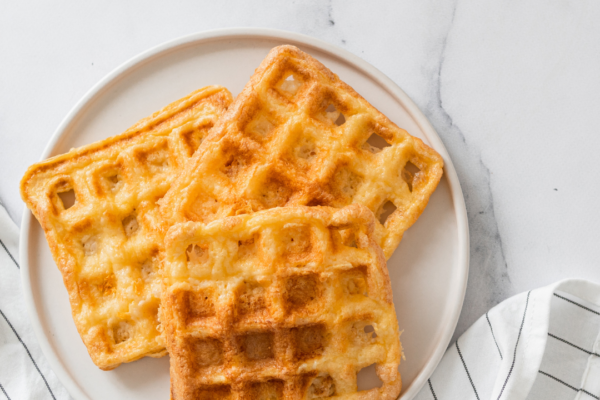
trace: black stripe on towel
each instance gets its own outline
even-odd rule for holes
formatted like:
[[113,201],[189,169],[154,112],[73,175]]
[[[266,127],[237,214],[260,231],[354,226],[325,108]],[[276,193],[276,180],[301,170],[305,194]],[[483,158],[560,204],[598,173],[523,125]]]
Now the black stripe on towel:
[[4,388],[0,383],[0,389],[6,397],[9,400],[11,400]]
[[15,335],[24,348],[32,362],[39,374],[42,378],[51,396],[54,400],[56,400],[56,399],[46,379],[38,367],[37,364],[31,354],[29,350],[18,334],[15,329],[2,311],[0,309],[0,313]]
[[495,337],[491,323],[487,311],[485,315],[487,320],[491,333],[497,348],[500,356],[501,360],[503,360],[503,357],[500,349]]
[[595,314],[600,315],[600,313],[594,310],[580,304],[567,298],[566,298],[555,293],[554,292],[554,296],[555,296],[566,301],[575,305],[579,307]]
[[557,336],[550,333],[548,333],[549,336],[566,344],[584,352],[588,354],[588,355],[592,355],[600,357],[600,354],[593,352],[589,351],[563,339]]
[[433,396],[434,400],[438,400],[436,395],[434,391],[432,386],[431,379],[428,379],[428,382],[430,390]]
[[458,343],[458,339],[455,343],[457,350],[465,370],[472,387],[476,396],[477,400],[480,400],[479,396],[469,372],[461,352]]
[[600,397],[597,396],[583,389],[578,389],[575,387],[551,375],[543,371],[539,370],[538,372],[543,375],[544,375],[565,386],[577,392],[581,391],[582,392],[596,399],[600,399]]
[[578,389],[582,392],[588,395],[589,396],[594,398],[600,400],[600,397],[593,394],[583,389]]
[[20,267],[19,265],[15,259],[8,250],[7,248],[1,240],[0,239],[0,244],[4,249],[8,255],[17,267],[18,268],[20,269]]
[[498,399],[499,400],[501,397],[514,368],[515,363],[516,359],[517,350],[523,328],[528,307],[528,304],[531,292],[529,291],[527,294],[526,302],[524,311],[521,324],[518,335],[513,355],[513,359],[510,370],[499,394]]

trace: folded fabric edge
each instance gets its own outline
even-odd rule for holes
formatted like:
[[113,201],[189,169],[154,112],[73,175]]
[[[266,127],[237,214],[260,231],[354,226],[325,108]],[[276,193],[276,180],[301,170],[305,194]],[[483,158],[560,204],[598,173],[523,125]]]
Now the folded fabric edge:
[[600,285],[581,279],[565,279],[541,288],[517,295],[499,304],[488,312],[492,315],[499,310],[510,305],[525,300],[521,315],[515,314],[514,318],[522,320],[516,339],[513,343],[503,343],[508,354],[501,366],[492,393],[492,399],[507,399],[516,400],[525,399],[530,392],[536,379],[545,352],[548,335],[552,297],[556,291],[562,291],[578,297],[595,304],[600,305]]

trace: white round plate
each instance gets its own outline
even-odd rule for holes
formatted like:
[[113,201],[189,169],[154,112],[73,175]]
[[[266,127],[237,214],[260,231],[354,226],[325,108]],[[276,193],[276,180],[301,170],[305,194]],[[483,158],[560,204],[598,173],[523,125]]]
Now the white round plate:
[[[444,175],[421,218],[410,228],[388,264],[406,360],[402,362],[400,369],[403,381],[402,399],[411,399],[425,383],[439,362],[453,334],[463,302],[468,274],[469,240],[465,205],[457,175],[443,143],[425,117],[398,86],[374,67],[346,51],[316,39],[294,33],[263,29],[228,29],[195,34],[161,45],[134,58],[115,70],[88,92],[61,123],[42,155],[42,159],[121,133],[140,119],[203,86],[217,84],[227,87],[234,96],[238,94],[271,48],[283,44],[296,45],[322,62],[399,126],[423,140],[441,154],[445,162]],[[146,358],[107,372],[101,371],[92,363],[72,321],[68,297],[41,228],[26,209],[22,221],[20,254],[25,298],[37,337],[52,368],[75,399],[167,399],[169,395],[169,360]]]

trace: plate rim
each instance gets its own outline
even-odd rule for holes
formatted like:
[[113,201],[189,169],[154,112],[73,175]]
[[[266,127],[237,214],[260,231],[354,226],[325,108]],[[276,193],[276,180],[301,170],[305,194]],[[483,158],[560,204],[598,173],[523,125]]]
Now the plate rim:
[[[444,174],[448,181],[457,223],[458,243],[458,265],[462,274],[461,287],[455,300],[458,306],[453,309],[452,323],[446,326],[430,359],[414,380],[409,390],[401,394],[400,399],[407,400],[412,399],[423,387],[441,360],[455,331],[465,298],[468,277],[470,252],[469,231],[466,207],[460,183],[452,161],[443,142],[429,121],[412,100],[394,81],[368,62],[346,50],[317,38],[294,32],[269,28],[246,27],[215,29],[189,34],[159,44],[129,59],[114,69],[89,89],[70,110],[53,133],[40,158],[40,162],[47,158],[67,129],[96,97],[131,71],[154,58],[189,45],[216,40],[244,38],[287,40],[312,47],[341,59],[365,74],[379,84],[404,106],[409,115],[417,124],[432,146],[444,159]],[[62,364],[44,332],[39,312],[36,308],[31,284],[29,264],[29,240],[32,214],[28,208],[24,206],[19,241],[19,254],[21,266],[21,279],[24,295],[24,302],[37,340],[52,370],[74,399],[90,399]]]

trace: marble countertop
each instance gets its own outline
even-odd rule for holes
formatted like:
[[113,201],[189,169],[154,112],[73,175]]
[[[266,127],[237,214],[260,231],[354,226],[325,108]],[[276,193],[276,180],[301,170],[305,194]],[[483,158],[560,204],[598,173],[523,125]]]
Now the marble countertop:
[[489,308],[513,294],[572,276],[600,281],[600,118],[600,3],[593,0],[567,1],[412,0],[355,2],[333,1],[265,1],[195,2],[186,0],[161,4],[143,1],[89,3],[69,0],[58,3],[3,2],[0,18],[0,198],[19,225],[23,208],[18,192],[19,180],[28,166],[38,160],[48,140],[64,116],[91,86],[124,61],[148,48],[183,35],[216,28],[253,26],[283,29],[311,35],[346,49],[377,67],[403,88],[430,120],[448,148],[460,178],[468,210],[471,238],[471,267],[465,304],[455,336],[461,333]]

